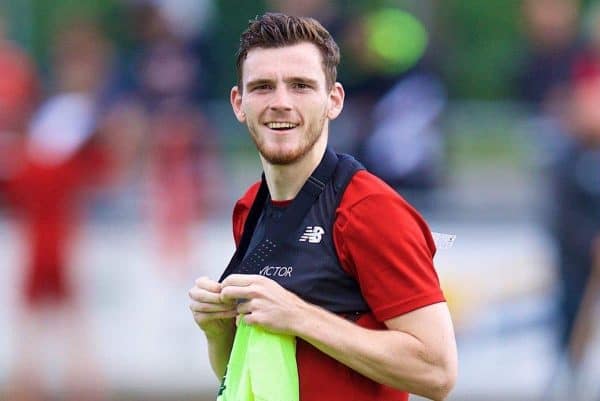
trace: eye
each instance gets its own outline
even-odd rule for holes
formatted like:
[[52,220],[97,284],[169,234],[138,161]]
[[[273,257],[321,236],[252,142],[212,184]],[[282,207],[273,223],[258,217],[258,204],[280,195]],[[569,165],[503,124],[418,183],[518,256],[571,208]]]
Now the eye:
[[305,90],[305,89],[309,89],[311,87],[307,84],[302,82],[297,82],[292,85],[294,89]]
[[264,84],[260,84],[252,87],[251,90],[254,91],[267,91],[272,89],[272,85],[266,83]]

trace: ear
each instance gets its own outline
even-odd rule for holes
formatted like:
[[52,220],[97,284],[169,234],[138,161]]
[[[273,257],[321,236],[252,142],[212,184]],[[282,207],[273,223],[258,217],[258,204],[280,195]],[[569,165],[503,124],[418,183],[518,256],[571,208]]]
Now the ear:
[[230,102],[234,113],[238,121],[245,124],[246,119],[246,115],[242,108],[242,94],[238,86],[234,86],[231,90],[230,95]]
[[343,86],[339,82],[335,82],[329,94],[329,104],[327,113],[327,117],[332,120],[338,117],[342,110],[344,104],[345,94]]

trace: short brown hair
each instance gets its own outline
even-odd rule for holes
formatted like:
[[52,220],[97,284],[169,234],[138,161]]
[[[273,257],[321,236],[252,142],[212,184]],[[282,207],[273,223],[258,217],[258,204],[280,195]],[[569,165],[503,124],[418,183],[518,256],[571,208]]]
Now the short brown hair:
[[340,54],[338,46],[328,31],[315,19],[308,17],[289,16],[281,13],[267,13],[249,21],[248,28],[242,34],[240,38],[240,44],[237,54],[236,66],[238,86],[242,90],[242,83],[243,63],[249,51],[254,48],[274,48],[292,45],[302,42],[308,42],[317,46],[321,53],[327,88],[331,89],[337,78],[337,66],[340,60]]

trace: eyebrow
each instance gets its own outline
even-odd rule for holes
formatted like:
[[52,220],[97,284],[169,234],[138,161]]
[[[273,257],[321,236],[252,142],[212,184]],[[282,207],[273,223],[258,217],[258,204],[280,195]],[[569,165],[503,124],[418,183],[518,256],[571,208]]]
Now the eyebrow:
[[[306,84],[314,87],[318,87],[318,81],[314,79],[304,77],[296,76],[284,78],[284,82],[288,83],[293,82],[298,82]],[[261,78],[250,81],[246,83],[246,87],[250,88],[266,84],[273,84],[275,80]]]
[[267,79],[255,79],[257,80],[250,81],[246,83],[246,87],[250,88],[253,87],[262,85],[267,84],[272,84],[273,82],[273,80]]
[[310,78],[302,77],[298,76],[296,77],[292,77],[286,78],[283,80],[287,83],[292,82],[298,82],[306,84],[310,86],[317,87],[318,85],[318,81]]

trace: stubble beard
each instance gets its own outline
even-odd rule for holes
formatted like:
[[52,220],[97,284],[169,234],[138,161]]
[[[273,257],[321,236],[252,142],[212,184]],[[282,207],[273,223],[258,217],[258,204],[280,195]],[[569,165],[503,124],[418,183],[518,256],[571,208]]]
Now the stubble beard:
[[263,158],[272,165],[287,165],[292,164],[300,160],[312,150],[323,133],[324,127],[327,119],[325,114],[320,119],[313,124],[309,124],[306,130],[306,134],[302,139],[296,148],[286,151],[282,151],[278,149],[269,149],[264,140],[259,135],[257,126],[254,124],[247,123],[248,129],[257,149]]

